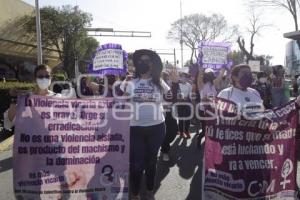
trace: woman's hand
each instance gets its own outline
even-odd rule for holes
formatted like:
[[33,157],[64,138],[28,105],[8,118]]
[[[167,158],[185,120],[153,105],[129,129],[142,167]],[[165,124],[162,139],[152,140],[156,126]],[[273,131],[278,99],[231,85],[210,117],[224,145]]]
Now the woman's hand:
[[67,172],[66,177],[66,184],[63,184],[62,186],[64,189],[67,188],[71,190],[74,189],[85,188],[87,184],[87,181],[86,176],[83,171],[79,170],[80,171],[71,171]]
[[9,92],[9,94],[11,98],[10,106],[8,110],[8,117],[9,121],[13,121],[15,117],[16,113],[16,104],[17,96],[20,95],[17,89],[11,89]]
[[174,83],[178,83],[179,81],[179,77],[177,69],[174,67],[169,71],[169,76],[171,81]]
[[8,119],[12,122],[14,120],[16,113],[16,104],[15,103],[11,103],[8,111]]

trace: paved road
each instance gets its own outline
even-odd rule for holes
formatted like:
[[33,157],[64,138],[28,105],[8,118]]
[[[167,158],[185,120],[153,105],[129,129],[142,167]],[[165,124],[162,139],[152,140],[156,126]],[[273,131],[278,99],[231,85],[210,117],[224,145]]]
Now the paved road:
[[[201,177],[203,150],[203,146],[200,150],[196,146],[196,137],[193,133],[193,138],[189,140],[182,140],[181,138],[177,137],[174,142],[171,149],[171,162],[164,162],[159,159],[158,166],[156,193],[156,200],[201,200]],[[9,151],[0,152],[0,200],[13,200],[12,183],[12,153],[10,149]],[[299,184],[300,176],[300,172],[297,175],[297,181]],[[298,164],[298,172],[300,170],[299,163]]]
[[[171,162],[164,162],[159,159],[158,165],[156,195],[155,195],[157,200],[168,200],[172,199],[181,200],[200,200],[201,198],[200,189],[201,191],[201,170],[202,162],[203,150],[196,147],[196,137],[193,133],[193,138],[188,140],[184,140],[178,137],[175,140],[171,149]],[[10,147],[8,151],[0,152],[0,200],[13,200],[12,181],[12,152]]]
[[0,155],[0,200],[13,200],[13,193],[12,186],[13,182],[12,175],[12,152],[10,149],[9,151],[1,152]]

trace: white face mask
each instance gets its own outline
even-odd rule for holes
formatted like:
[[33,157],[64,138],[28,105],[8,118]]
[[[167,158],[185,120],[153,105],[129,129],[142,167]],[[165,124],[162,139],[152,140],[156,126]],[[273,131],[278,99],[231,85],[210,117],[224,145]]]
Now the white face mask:
[[267,82],[267,78],[261,78],[259,79],[260,83],[266,83]]
[[51,80],[46,78],[41,78],[43,79],[37,78],[36,80],[38,87],[42,90],[46,90],[51,84]]

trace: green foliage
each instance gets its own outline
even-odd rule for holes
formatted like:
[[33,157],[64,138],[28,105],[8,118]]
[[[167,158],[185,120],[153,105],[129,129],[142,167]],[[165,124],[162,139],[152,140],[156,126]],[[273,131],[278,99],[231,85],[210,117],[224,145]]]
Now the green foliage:
[[233,62],[233,66],[243,63],[244,61],[245,54],[241,51],[239,51],[233,50],[235,51],[230,52],[228,56],[230,60],[231,59]]
[[59,81],[65,81],[66,79],[66,78],[65,74],[61,73],[56,73],[52,75],[53,79]]
[[86,37],[81,40],[80,39],[80,43],[77,48],[81,53],[78,55],[80,56],[79,59],[82,60],[90,60],[92,56],[92,55],[95,51],[99,45],[99,43],[95,38],[91,37]]
[[[81,11],[77,6],[73,7],[74,6],[67,5],[60,8],[53,7],[49,6],[41,8],[40,12],[41,16],[41,24],[42,40],[43,46],[51,48],[55,47],[59,52],[59,57],[64,63],[64,69],[67,73],[69,78],[74,77],[75,71],[74,67],[75,65],[75,59],[90,59],[92,53],[97,49],[98,43],[96,39],[87,36],[86,27],[90,26],[92,20],[92,16],[88,13]],[[35,16],[25,16],[26,24],[26,29],[27,33],[32,34],[36,34]]]

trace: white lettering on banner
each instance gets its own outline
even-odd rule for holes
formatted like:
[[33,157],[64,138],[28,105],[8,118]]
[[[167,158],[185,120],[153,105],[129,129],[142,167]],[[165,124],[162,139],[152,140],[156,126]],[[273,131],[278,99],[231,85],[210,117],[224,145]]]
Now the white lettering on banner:
[[263,181],[254,181],[250,182],[249,186],[248,187],[248,194],[252,197],[258,196],[259,194],[263,194],[270,193],[274,192],[275,186],[275,180],[273,179],[270,184],[265,180]]
[[216,137],[217,139],[226,140],[241,140],[239,141],[243,140],[244,136],[243,138],[243,131],[233,131],[229,129],[224,130],[217,128],[216,133]]
[[242,145],[238,144],[238,155],[263,155],[274,154],[276,153],[276,149],[274,145],[264,144],[266,145]]
[[245,160],[244,163],[245,165],[247,170],[251,170],[264,169],[273,169],[275,167],[274,164],[274,160]]
[[123,66],[123,50],[119,49],[108,49],[106,50],[102,50],[96,53],[95,57],[93,61],[93,70],[99,70],[109,68],[117,68],[121,69]]
[[226,147],[226,145],[222,147],[222,151],[221,151],[223,155],[236,155],[237,151],[236,149],[236,145],[234,144],[230,145],[227,145]]
[[234,180],[231,174],[213,169],[208,169],[209,173],[206,175],[205,180],[205,184],[208,186],[213,186],[235,192],[241,192],[245,190],[245,185],[244,180],[240,179],[236,180]]
[[[223,146],[221,151],[222,155],[272,155],[276,154],[276,146],[274,145],[264,144],[266,145],[242,145],[233,143],[233,144]],[[283,155],[283,145],[277,145],[277,150],[278,148],[279,155]]]
[[290,113],[291,111],[296,109],[296,107],[295,103],[291,103],[293,104],[290,104],[274,112],[280,117],[281,117]]
[[279,155],[281,155],[282,157],[283,153],[283,145],[277,145],[278,151],[279,151]]
[[282,167],[281,174],[281,175],[284,180],[281,183],[280,181],[280,185],[282,185],[282,188],[285,189],[287,184],[290,183],[290,180],[287,180],[287,178],[291,173],[293,170],[293,164],[291,160],[290,159],[286,159]]

